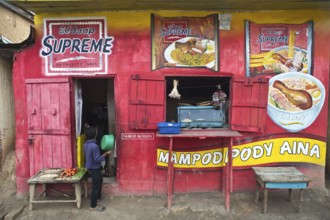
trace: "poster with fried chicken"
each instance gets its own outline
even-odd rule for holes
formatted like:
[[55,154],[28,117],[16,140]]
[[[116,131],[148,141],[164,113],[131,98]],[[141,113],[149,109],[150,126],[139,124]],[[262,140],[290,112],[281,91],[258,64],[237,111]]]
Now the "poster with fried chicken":
[[249,21],[245,21],[246,58],[246,77],[252,76],[270,74],[278,74],[292,72],[297,72],[312,75],[312,55],[313,33],[313,21],[309,21],[302,24],[259,24]]
[[162,17],[152,13],[151,18],[152,50],[152,70],[156,70],[164,67],[187,68],[208,68],[217,72],[219,67],[218,60],[218,15],[214,14],[204,17]]

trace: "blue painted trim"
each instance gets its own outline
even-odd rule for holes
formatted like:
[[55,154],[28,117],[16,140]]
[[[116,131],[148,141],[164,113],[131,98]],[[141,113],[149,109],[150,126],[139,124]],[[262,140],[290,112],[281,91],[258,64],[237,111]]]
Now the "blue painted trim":
[[305,182],[285,182],[281,183],[275,182],[267,182],[269,183],[265,183],[265,188],[270,189],[299,189],[303,189],[307,188],[307,183]]

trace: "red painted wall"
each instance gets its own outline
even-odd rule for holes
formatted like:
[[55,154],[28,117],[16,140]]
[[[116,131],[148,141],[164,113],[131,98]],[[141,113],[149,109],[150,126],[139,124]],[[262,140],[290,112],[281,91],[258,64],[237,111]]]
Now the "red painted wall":
[[[151,44],[150,27],[137,27],[132,30],[124,27],[111,29],[111,22],[109,18],[108,34],[115,37],[113,51],[108,60],[108,72],[107,77],[114,77],[115,92],[117,144],[118,148],[118,171],[117,175],[118,187],[117,193],[124,194],[160,194],[166,192],[166,171],[156,167],[156,148],[160,146],[168,146],[168,139],[156,138],[152,141],[120,141],[120,133],[126,133],[143,132],[156,133],[156,130],[138,131],[129,128],[129,88],[130,76],[134,74],[149,74],[163,77],[167,75],[186,75],[201,76],[205,75],[218,76],[222,73],[204,69],[191,69],[165,68],[155,71],[151,71]],[[311,12],[308,18],[300,18],[296,20],[291,17],[287,19],[274,18],[275,12],[269,15],[265,12],[258,15],[251,13],[236,14],[237,19],[233,19],[232,30],[228,31],[220,31],[220,72],[228,72],[238,76],[245,76],[245,62],[244,19],[252,19],[259,20],[255,17],[265,16],[263,22],[297,22],[301,24],[301,20],[315,19],[314,60],[314,76],[321,80],[325,86],[328,94],[329,70],[329,44],[326,43],[330,36],[329,29],[329,22],[323,17],[314,17]],[[42,24],[37,24],[37,34],[35,44],[15,54],[15,58],[13,75],[15,102],[16,126],[17,188],[20,195],[28,191],[27,180],[31,175],[30,170],[27,117],[27,98],[25,80],[33,78],[45,78],[45,63],[39,55],[43,33]],[[211,191],[222,189],[222,171],[177,171],[174,175],[174,192]],[[291,138],[292,134],[277,126],[267,116],[267,130],[263,133],[243,133],[243,137],[235,140],[234,145],[247,142],[255,138],[266,139],[282,136]],[[327,98],[322,110],[314,124],[298,134],[314,137],[325,140],[327,129],[328,98]],[[235,190],[253,190],[255,185],[253,173],[249,167],[235,169],[233,186]],[[310,175],[317,181],[314,185],[320,187],[324,187],[324,167],[304,164],[299,169]],[[174,142],[175,146],[199,147],[207,144],[213,140],[181,140]]]

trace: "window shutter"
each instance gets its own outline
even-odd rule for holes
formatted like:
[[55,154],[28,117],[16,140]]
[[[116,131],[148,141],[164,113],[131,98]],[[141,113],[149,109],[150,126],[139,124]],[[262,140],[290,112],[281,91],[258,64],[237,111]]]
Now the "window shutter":
[[157,123],[162,122],[164,119],[165,111],[164,107],[165,99],[165,81],[163,77],[150,75],[132,75],[130,81],[130,89],[129,112],[129,117],[130,127],[133,129],[157,129]]
[[232,100],[231,123],[231,129],[234,130],[256,132],[264,132],[266,125],[267,112],[268,90],[268,79],[264,78],[234,78],[233,82],[232,91]]

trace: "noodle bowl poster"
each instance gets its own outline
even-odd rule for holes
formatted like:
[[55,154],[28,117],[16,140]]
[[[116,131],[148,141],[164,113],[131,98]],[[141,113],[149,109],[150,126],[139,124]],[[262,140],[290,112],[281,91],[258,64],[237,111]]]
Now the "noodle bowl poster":
[[277,74],[291,72],[298,72],[312,74],[312,70],[311,66],[312,62],[313,24],[313,21],[309,21],[302,24],[257,24],[250,21],[245,21],[246,58],[246,76],[252,76],[270,74]]
[[152,13],[151,18],[152,50],[152,70],[156,70],[165,67],[194,68],[208,68],[217,72],[219,67],[218,56],[218,29],[219,25],[218,19],[218,15],[216,14],[209,15],[205,17],[162,17]]

